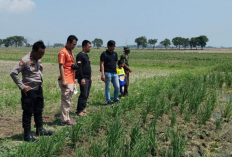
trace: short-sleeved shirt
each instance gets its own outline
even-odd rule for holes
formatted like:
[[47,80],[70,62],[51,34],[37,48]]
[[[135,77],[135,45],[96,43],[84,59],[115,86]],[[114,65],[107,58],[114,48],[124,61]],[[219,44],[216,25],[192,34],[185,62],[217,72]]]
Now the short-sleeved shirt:
[[115,73],[116,73],[116,63],[118,60],[118,56],[116,52],[115,51],[111,52],[107,50],[106,51],[102,53],[100,57],[100,61],[103,61],[104,63],[104,72]]
[[117,68],[117,73],[119,78],[119,82],[120,86],[124,86],[125,84],[125,73],[123,68],[119,69],[121,68]]
[[[25,55],[13,69],[10,74],[12,78],[19,88],[22,90],[26,87],[24,86],[29,86],[32,88],[29,90],[38,90],[39,88],[40,85],[41,87],[43,80],[43,75],[42,73],[43,67],[41,63],[41,60],[35,60],[32,56],[30,51],[26,56]],[[20,80],[18,75],[21,71],[22,75],[22,80]]]
[[[75,64],[74,57],[72,51],[69,53],[65,47],[59,52],[58,56],[58,60],[59,64],[62,64],[64,68],[64,73],[66,82],[69,83],[74,83],[75,77],[75,70],[71,69],[71,65]],[[61,79],[61,76],[59,76],[58,79]]]
[[90,79],[91,77],[91,71],[90,60],[88,55],[81,52],[76,56],[76,60],[78,67],[77,74],[78,72],[78,79],[82,79],[85,78]]

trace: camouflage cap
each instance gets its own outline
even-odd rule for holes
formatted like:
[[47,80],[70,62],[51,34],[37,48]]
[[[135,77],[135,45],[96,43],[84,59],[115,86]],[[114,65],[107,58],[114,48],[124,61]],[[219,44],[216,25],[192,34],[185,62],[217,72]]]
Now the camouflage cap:
[[130,47],[126,46],[124,47],[124,51],[130,50]]

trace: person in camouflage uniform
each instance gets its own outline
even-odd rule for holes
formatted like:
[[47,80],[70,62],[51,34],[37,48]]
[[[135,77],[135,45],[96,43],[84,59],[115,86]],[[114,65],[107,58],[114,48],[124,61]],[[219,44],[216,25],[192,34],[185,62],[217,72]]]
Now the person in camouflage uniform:
[[122,96],[128,96],[129,79],[129,73],[133,71],[129,68],[129,56],[128,56],[130,52],[130,47],[126,46],[125,48],[124,46],[124,54],[120,57],[120,61],[121,60],[124,62],[124,66],[123,66],[125,73],[126,83],[124,89],[124,95]]

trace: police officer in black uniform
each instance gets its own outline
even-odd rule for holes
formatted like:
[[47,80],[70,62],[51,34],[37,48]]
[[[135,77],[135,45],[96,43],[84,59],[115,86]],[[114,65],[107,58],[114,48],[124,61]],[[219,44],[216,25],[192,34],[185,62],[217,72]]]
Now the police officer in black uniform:
[[[36,135],[52,135],[52,131],[43,129],[42,113],[44,105],[43,90],[41,84],[42,86],[43,79],[42,70],[43,72],[43,67],[40,60],[43,56],[45,52],[45,48],[46,48],[43,42],[41,41],[37,41],[39,42],[34,43],[32,49],[32,51],[22,58],[20,62],[14,67],[10,75],[14,81],[21,91],[21,101],[23,112],[22,119],[22,123],[24,130],[24,141],[26,141],[33,142],[37,140],[32,136],[31,131],[31,119],[32,115],[34,115],[34,119],[36,126]],[[22,75],[22,80],[20,80],[18,76],[21,71]]]

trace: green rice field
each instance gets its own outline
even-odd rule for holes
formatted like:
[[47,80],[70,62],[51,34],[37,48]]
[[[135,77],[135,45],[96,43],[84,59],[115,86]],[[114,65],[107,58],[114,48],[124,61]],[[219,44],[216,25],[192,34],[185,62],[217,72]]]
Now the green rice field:
[[[0,156],[7,157],[73,157],[150,157],[154,156],[167,157],[181,157],[190,156],[195,157],[228,156],[232,156],[232,98],[232,50],[157,50],[131,50],[129,63],[133,71],[130,76],[129,96],[121,99],[119,103],[110,108],[106,105],[104,91],[104,83],[100,80],[101,74],[99,71],[99,58],[104,49],[92,49],[89,55],[91,61],[93,82],[91,89],[90,96],[88,100],[87,109],[90,113],[85,117],[77,117],[75,114],[79,92],[73,98],[69,116],[76,120],[77,124],[72,126],[60,126],[60,103],[61,95],[57,79],[59,75],[58,62],[58,58],[59,48],[46,48],[46,52],[42,60],[44,68],[44,80],[43,84],[45,103],[43,115],[44,128],[53,130],[54,134],[51,137],[35,136],[39,141],[35,143],[23,142],[22,113],[20,98],[21,96],[20,91],[9,75],[12,69],[18,62],[25,55],[30,51],[30,48],[4,48],[0,47],[0,107]],[[123,49],[115,49],[120,57],[123,53]],[[82,50],[77,48],[73,50],[75,55]],[[31,129],[35,134],[35,128]],[[113,95],[113,86],[111,91]]]

